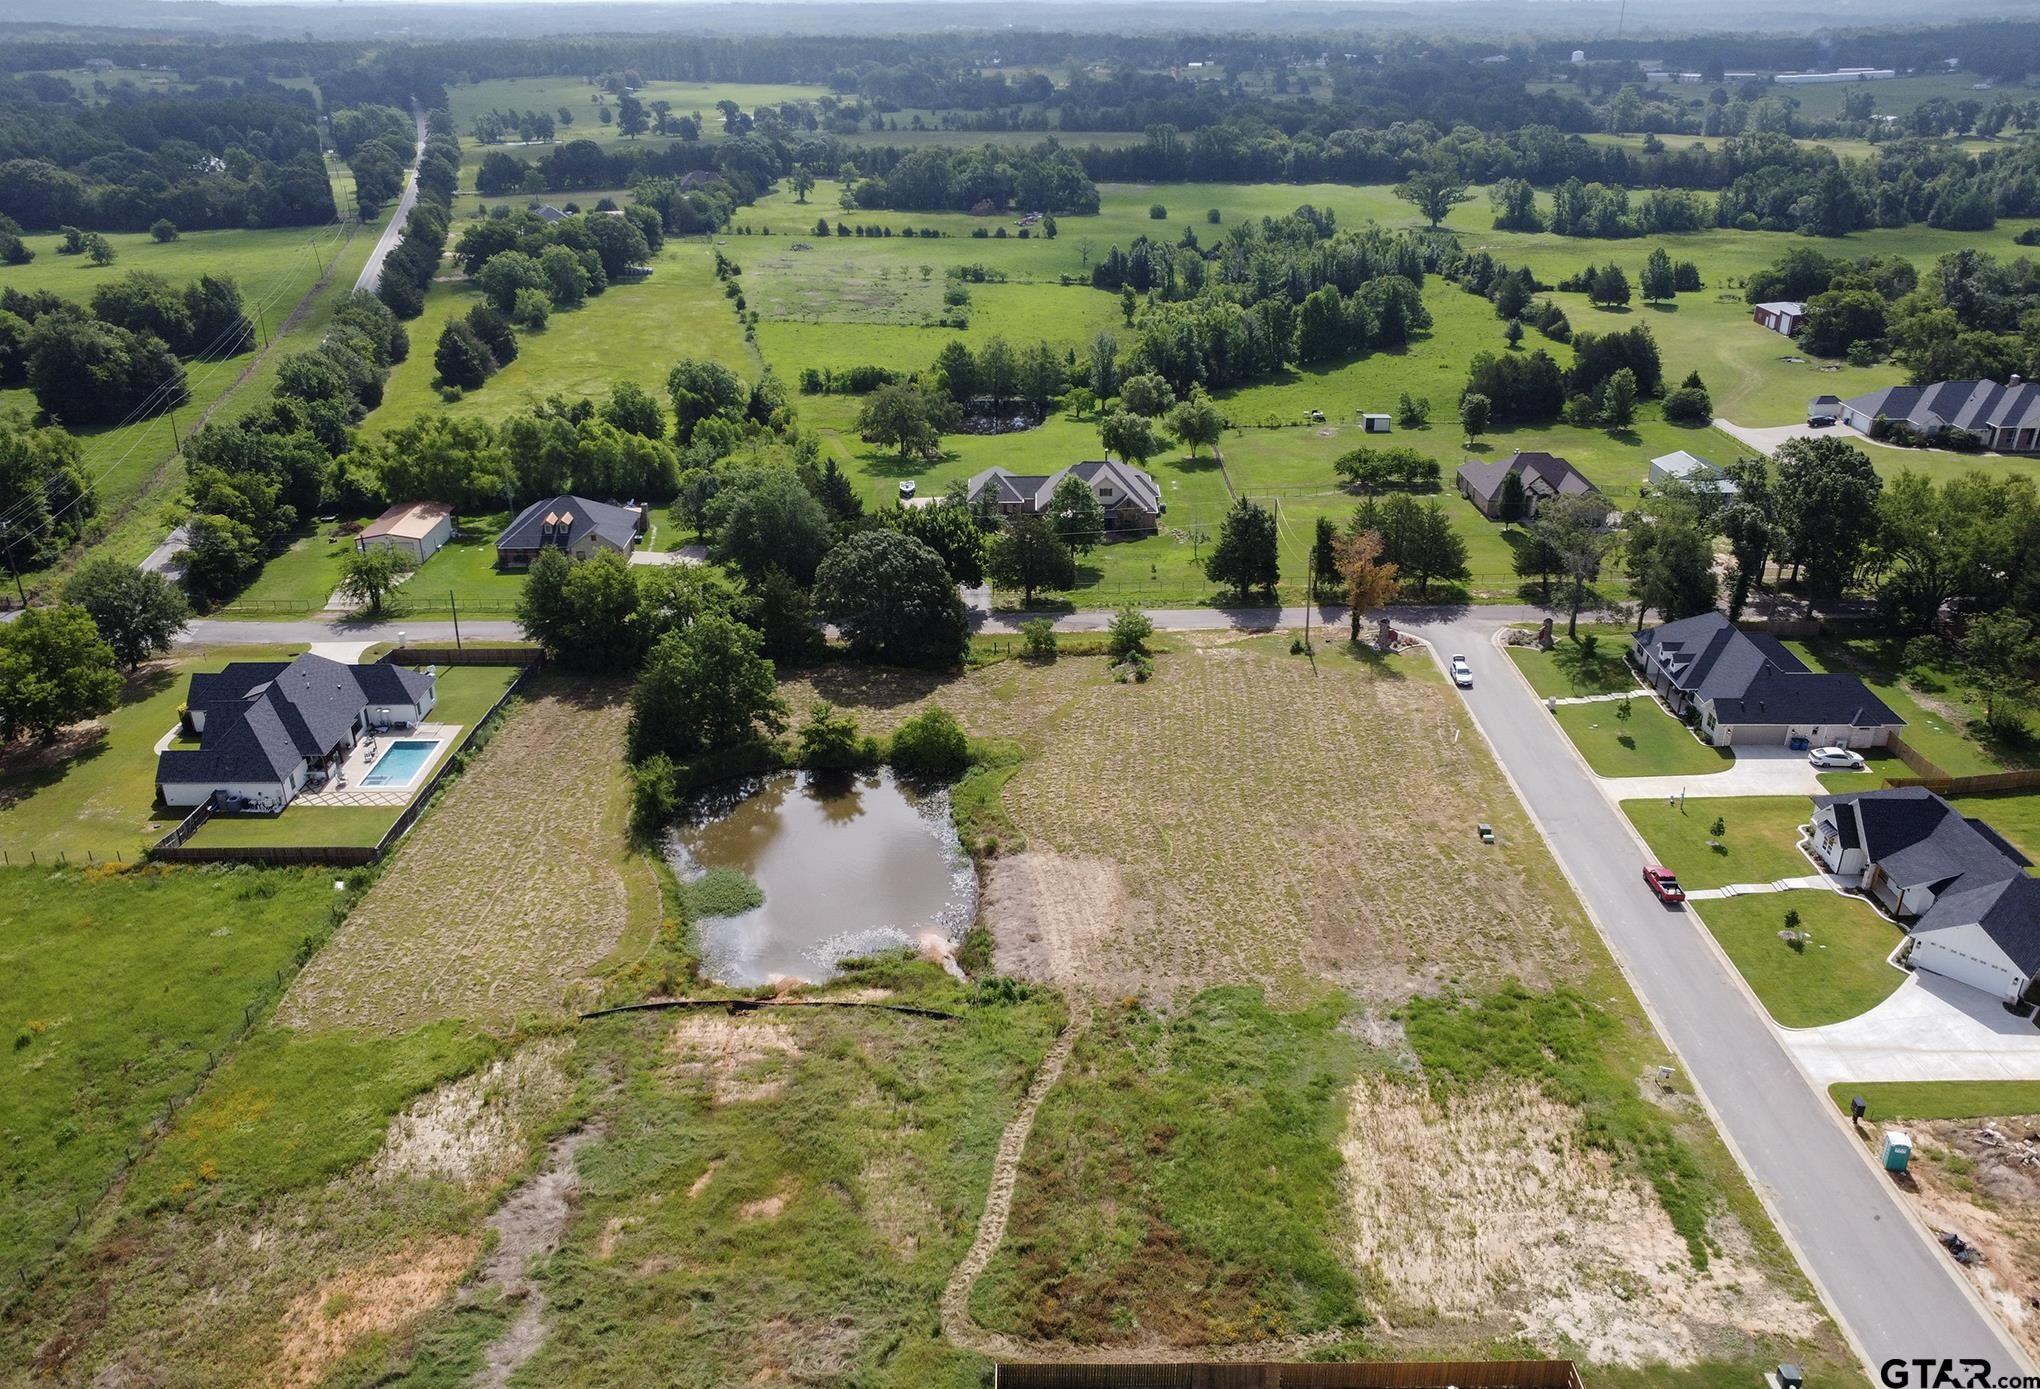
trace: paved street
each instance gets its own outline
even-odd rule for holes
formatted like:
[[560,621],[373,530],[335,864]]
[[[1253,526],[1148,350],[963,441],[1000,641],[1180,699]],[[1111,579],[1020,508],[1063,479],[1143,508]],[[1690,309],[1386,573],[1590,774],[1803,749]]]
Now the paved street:
[[422,158],[426,136],[426,118],[422,109],[414,108],[414,119],[417,142],[412,165],[407,174],[399,201],[389,222],[357,278],[355,289],[373,292],[378,289],[383,265],[400,238],[404,226],[417,201],[419,164]]
[[1776,1032],[1695,919],[1661,907],[1640,879],[1645,852],[1616,806],[1605,797],[1504,654],[1487,640],[1499,624],[1482,609],[1407,627],[1443,651],[1464,652],[1477,682],[1463,696],[1628,975],[1824,1295],[1872,1367],[1893,1356],[1987,1357],[2000,1374],[2027,1363],[1901,1204],[1890,1185],[1793,1064]]

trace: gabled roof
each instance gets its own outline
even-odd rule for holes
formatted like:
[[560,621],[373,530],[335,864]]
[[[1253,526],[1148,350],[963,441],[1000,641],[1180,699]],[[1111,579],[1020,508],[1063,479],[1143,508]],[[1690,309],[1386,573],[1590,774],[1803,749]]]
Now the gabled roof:
[[1150,474],[1121,460],[1082,461],[1047,475],[1021,475],[995,465],[972,476],[967,483],[967,496],[974,501],[989,488],[994,500],[1003,505],[1020,504],[1032,513],[1045,509],[1057,486],[1068,476],[1078,476],[1096,491],[1103,483],[1115,484],[1120,493],[1142,510],[1159,516],[1163,506],[1160,490]]
[[1505,477],[1511,473],[1520,475],[1526,492],[1536,490],[1548,495],[1582,495],[1597,490],[1566,458],[1543,452],[1519,451],[1506,460],[1466,460],[1457,471],[1457,476],[1465,481],[1473,496],[1485,503],[1499,494]]
[[1634,639],[1639,650],[1663,670],[1674,687],[1695,698],[1713,701],[1718,721],[1729,723],[1844,725],[1856,727],[1900,727],[1905,723],[1854,675],[1811,673],[1801,660],[1769,634],[1742,632],[1722,612],[1714,611],[1647,629]]
[[2021,972],[2030,976],[2040,972],[2040,881],[2022,873],[1971,886],[1965,881],[1954,890],[1939,897],[1914,926],[1915,936],[1972,925],[1979,926]]
[[1708,489],[1724,495],[1734,494],[1738,489],[1734,481],[1723,474],[1719,466],[1708,459],[1685,450],[1680,450],[1651,459],[1651,466],[1653,471],[1691,485],[1697,489]]
[[359,538],[365,540],[391,536],[409,539],[425,539],[443,521],[453,516],[453,508],[444,502],[422,501],[394,504],[361,532]]
[[2040,426],[2040,383],[2014,381],[2006,386],[1985,379],[1887,387],[1848,400],[1848,407],[1862,414],[1904,421],[1923,431],[1953,428],[1966,431]]
[[[548,544],[570,549],[591,531],[618,551],[628,551],[638,532],[640,513],[636,507],[591,501],[574,495],[562,495],[531,503],[508,525],[497,541],[497,549],[534,550]],[[564,526],[564,539],[558,532]]]
[[1940,894],[1959,880],[1965,893],[1984,883],[2021,876],[2029,861],[1986,823],[1967,818],[1942,797],[1922,787],[1902,787],[1813,798],[1816,807],[1834,807],[1838,826],[1848,822],[1867,859],[1901,887],[1925,886]]
[[1807,307],[1803,301],[1770,301],[1757,304],[1755,308],[1760,311],[1765,311],[1778,315],[1804,316]]
[[187,705],[204,714],[198,748],[170,748],[159,755],[158,782],[211,784],[282,780],[303,761],[322,757],[347,738],[364,709],[380,704],[414,705],[432,687],[432,677],[391,664],[350,665],[307,653],[290,662],[236,662],[217,673],[193,675]]

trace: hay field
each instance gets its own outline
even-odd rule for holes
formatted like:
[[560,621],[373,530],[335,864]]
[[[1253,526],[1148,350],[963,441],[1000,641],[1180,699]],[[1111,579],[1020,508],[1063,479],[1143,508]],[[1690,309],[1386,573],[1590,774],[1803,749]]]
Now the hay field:
[[657,913],[645,867],[626,860],[622,744],[627,710],[619,691],[591,684],[550,678],[537,684],[463,776],[398,849],[393,861],[327,946],[299,976],[278,1012],[279,1024],[304,1030],[343,1027],[403,1032],[443,1018],[503,1022],[526,1012],[552,1010],[614,950],[639,913]]

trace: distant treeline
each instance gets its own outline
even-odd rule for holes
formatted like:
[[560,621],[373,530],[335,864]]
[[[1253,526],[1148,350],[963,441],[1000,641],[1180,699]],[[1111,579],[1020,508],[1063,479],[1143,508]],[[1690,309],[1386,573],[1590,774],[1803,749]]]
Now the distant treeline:
[[318,225],[334,220],[335,207],[321,149],[318,119],[309,94],[268,86],[192,94],[153,95],[91,107],[73,99],[44,100],[38,84],[0,78],[0,209],[28,230],[53,230],[66,224],[102,231],[140,231],[165,218],[181,229]]

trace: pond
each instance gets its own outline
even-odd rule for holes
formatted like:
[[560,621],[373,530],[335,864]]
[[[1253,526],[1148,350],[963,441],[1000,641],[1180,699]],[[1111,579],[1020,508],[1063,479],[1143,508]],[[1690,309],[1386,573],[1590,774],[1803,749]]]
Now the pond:
[[750,987],[788,977],[820,982],[844,957],[892,946],[922,947],[959,940],[975,913],[975,874],[951,824],[947,791],[917,792],[881,773],[788,773],[727,784],[696,797],[668,838],[668,859],[684,883],[716,869],[741,871],[762,891],[762,904],[735,915],[703,918],[696,926],[706,974],[726,984]]

